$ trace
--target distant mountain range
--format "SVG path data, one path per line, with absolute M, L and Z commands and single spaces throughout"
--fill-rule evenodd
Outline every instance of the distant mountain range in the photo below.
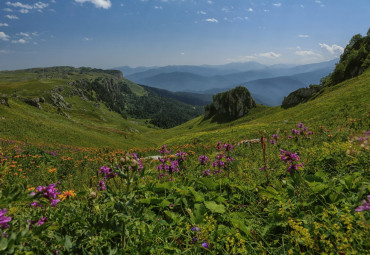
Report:
M 242 85 L 247 87 L 257 102 L 267 105 L 280 105 L 284 97 L 294 90 L 302 87 L 306 87 L 311 84 L 318 84 L 322 78 L 332 72 L 338 59 L 335 59 L 330 61 L 312 64 L 296 66 L 286 65 L 280 65 L 266 66 L 256 62 L 238 63 L 232 63 L 224 65 L 182 66 L 146 67 L 139 67 L 135 68 L 125 67 L 119 67 L 114 69 L 121 70 L 126 78 L 136 83 L 167 90 L 174 92 L 189 92 L 207 94 L 213 94 L 231 89 L 238 85 Z

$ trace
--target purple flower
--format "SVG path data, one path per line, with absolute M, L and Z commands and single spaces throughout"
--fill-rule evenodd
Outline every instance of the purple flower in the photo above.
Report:
M 37 202 L 33 202 L 29 204 L 31 205 L 30 206 L 34 207 L 34 208 L 43 206 L 39 203 Z
M 60 201 L 60 199 L 52 199 L 50 200 L 51 206 L 56 207 L 57 203 L 61 202 Z
M 193 244 L 197 242 L 198 241 L 198 237 L 194 237 L 192 240 L 192 242 Z
M 209 158 L 205 155 L 201 155 L 200 157 L 199 155 L 199 160 L 201 165 L 206 165 L 209 160 Z
M 4 209 L 0 209 L 0 227 L 4 229 L 8 228 L 9 227 L 8 222 L 10 222 L 12 219 L 12 217 L 8 217 L 4 215 L 7 213 L 7 209 L 6 208 Z
M 106 190 L 106 186 L 104 181 L 102 180 L 100 181 L 99 181 L 97 186 L 97 190 Z
M 226 152 L 227 151 L 232 151 L 234 148 L 235 147 L 231 144 L 224 144 L 224 146 L 223 146 Z
M 46 217 L 42 217 L 37 221 L 37 225 L 40 226 L 47 222 L 48 222 L 48 218 Z
M 179 162 L 177 163 L 183 163 L 181 162 L 185 161 L 186 157 L 187 157 L 187 153 L 185 152 L 180 151 L 176 153 L 177 158 L 178 157 L 177 161 Z
M 369 196 L 368 194 L 367 199 L 369 201 L 363 200 L 363 205 L 360 206 L 355 209 L 356 212 L 366 211 L 370 211 L 370 194 Z
M 112 171 L 112 169 L 106 166 L 102 166 L 99 171 L 99 173 L 102 173 L 106 175 L 110 174 Z
M 288 167 L 287 172 L 290 173 L 294 170 L 298 170 L 298 167 L 303 167 L 303 164 L 297 164 L 300 159 L 297 153 L 293 153 L 289 151 L 285 151 L 281 149 L 280 148 L 281 154 L 280 152 L 281 159 L 284 163 L 288 165 Z
M 194 227 L 190 230 L 195 231 L 200 231 L 200 228 L 196 227 Z
M 203 242 L 202 244 L 202 248 L 203 247 L 207 249 L 209 248 L 208 243 L 207 242 Z
M 313 134 L 312 131 L 308 131 L 307 134 L 308 135 L 312 135 Z
M 279 139 L 278 134 L 273 134 L 273 136 L 271 136 L 275 139 Z
M 299 123 L 298 126 L 298 128 L 303 128 L 304 127 L 303 123 Z
M 168 150 L 167 151 L 166 145 L 163 145 L 161 149 L 160 148 L 159 153 L 164 154 L 169 154 L 172 152 Z
M 216 146 L 216 150 L 221 150 L 222 148 L 223 147 L 221 142 L 219 141 Z
M 296 130 L 297 129 L 292 129 L 291 132 L 292 134 L 296 134 L 296 135 L 300 134 L 300 131 Z
M 210 169 L 207 169 L 203 171 L 202 174 L 204 176 L 210 176 L 211 174 L 211 173 Z
M 275 139 L 271 139 L 273 140 L 270 140 L 271 145 L 272 144 L 276 144 L 276 143 Z

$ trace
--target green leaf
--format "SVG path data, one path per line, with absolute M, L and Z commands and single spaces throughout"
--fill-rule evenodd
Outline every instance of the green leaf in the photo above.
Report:
M 2 237 L 0 241 L 0 251 L 3 251 L 7 248 L 8 244 L 7 238 L 3 237 Z
M 217 204 L 216 202 L 212 201 L 205 201 L 204 203 L 208 210 L 209 210 L 213 213 L 225 213 L 226 211 L 225 206 L 221 204 Z

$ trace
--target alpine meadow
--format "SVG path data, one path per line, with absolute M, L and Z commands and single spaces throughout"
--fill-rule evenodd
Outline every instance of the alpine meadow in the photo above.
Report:
M 20 47 L 41 47 L 43 32 L 34 34 L 30 32 L 10 33 L 22 23 L 26 30 L 26 15 L 55 15 L 55 26 L 42 25 L 43 31 L 54 28 L 53 35 L 58 36 L 60 12 L 67 9 L 73 18 L 65 20 L 65 27 L 78 16 L 81 20 L 65 39 L 66 47 L 72 47 L 74 35 L 87 34 L 83 42 L 102 44 L 113 39 L 107 28 L 100 31 L 107 38 L 91 37 L 92 29 L 82 30 L 81 8 L 91 12 L 83 18 L 111 11 L 104 20 L 119 19 L 113 8 L 118 5 L 126 11 L 122 18 L 135 20 L 135 28 L 153 36 L 152 42 L 123 25 L 137 40 L 119 37 L 133 53 L 126 53 L 131 62 L 157 57 L 148 50 L 143 58 L 132 47 L 152 47 L 161 53 L 173 51 L 172 45 L 157 49 L 155 32 L 168 39 L 170 44 L 182 46 L 181 58 L 187 58 L 191 38 L 182 37 L 183 43 L 167 36 L 168 28 L 175 37 L 178 32 L 164 20 L 183 26 L 190 16 L 205 17 L 188 27 L 210 25 L 227 28 L 242 26 L 240 22 L 252 22 L 260 7 L 260 15 L 270 15 L 290 4 L 272 1 L 242 7 L 247 16 L 233 19 L 226 15 L 237 12 L 237 2 L 232 8 L 223 1 L 108 1 L 75 0 L 70 2 L 50 1 L 30 3 L 11 2 L 1 3 L 0 32 L 0 191 L 0 254 L 267 254 L 370 254 L 370 28 L 363 34 L 352 34 L 343 46 L 319 43 L 322 52 L 293 47 L 296 56 L 314 58 L 306 62 L 273 62 L 287 54 L 272 52 L 249 54 L 248 58 L 231 60 L 227 63 L 200 65 L 194 56 L 204 57 L 210 49 L 226 42 L 221 39 L 193 56 L 194 64 L 173 61 L 168 54 L 162 59 L 176 64 L 143 62 L 146 66 L 108 68 L 93 61 L 92 55 L 102 56 L 86 46 L 71 49 L 71 56 L 85 51 L 92 52 L 84 57 L 91 62 L 91 67 L 80 67 L 68 57 L 58 55 L 61 65 L 40 65 L 42 51 L 27 53 Z M 143 20 L 155 17 L 152 22 L 164 29 L 152 31 L 136 18 L 139 11 Z M 175 14 L 180 7 L 187 14 L 163 16 L 151 12 L 165 12 L 170 8 Z M 310 2 L 320 10 L 328 7 L 330 0 Z M 192 32 L 211 36 L 215 27 Z M 296 10 L 308 7 L 309 1 L 301 1 Z M 122 54 L 116 50 L 112 55 L 112 65 L 120 66 L 113 56 Z M 311 35 L 299 35 L 297 40 L 311 40 Z M 12 55 L 17 61 L 4 61 Z M 91 23 L 99 30 L 98 20 Z M 260 26 L 274 26 L 267 21 Z M 267 38 L 256 43 L 265 45 Z M 33 56 L 35 63 L 27 64 Z

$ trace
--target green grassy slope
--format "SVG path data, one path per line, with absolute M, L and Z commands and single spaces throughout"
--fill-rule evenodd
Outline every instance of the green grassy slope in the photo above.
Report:
M 207 142 L 212 143 L 221 140 L 238 140 L 254 138 L 258 138 L 261 131 L 275 132 L 279 130 L 293 126 L 298 122 L 303 122 L 313 126 L 327 125 L 328 126 L 336 126 L 346 121 L 346 117 L 351 118 L 361 118 L 367 115 L 370 111 L 370 68 L 360 76 L 346 81 L 332 87 L 326 87 L 316 99 L 289 109 L 285 110 L 279 107 L 270 107 L 260 106 L 253 110 L 246 116 L 232 122 L 219 124 L 210 120 L 203 121 L 203 117 L 199 117 L 179 126 L 165 132 L 161 131 L 155 131 L 163 137 L 165 144 L 175 145 L 194 142 L 195 139 L 200 142 Z

